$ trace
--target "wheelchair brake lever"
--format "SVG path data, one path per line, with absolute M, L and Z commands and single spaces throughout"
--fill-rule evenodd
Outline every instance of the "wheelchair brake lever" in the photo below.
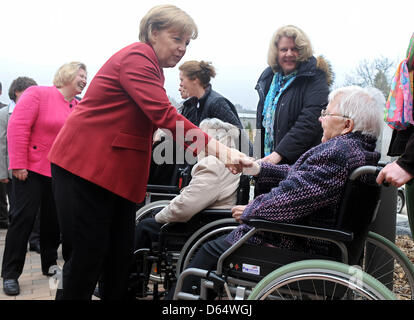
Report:
M 227 283 L 228 282 L 224 282 L 224 288 L 226 292 L 227 296 L 229 300 L 234 300 L 234 298 L 233 298 L 229 289 L 229 287 Z
M 219 292 L 222 287 L 224 287 L 226 294 L 230 300 L 233 300 L 233 298 L 231 294 L 227 283 L 222 277 L 218 276 L 213 272 L 210 271 L 206 276 L 207 279 L 213 282 L 214 290 L 217 292 Z

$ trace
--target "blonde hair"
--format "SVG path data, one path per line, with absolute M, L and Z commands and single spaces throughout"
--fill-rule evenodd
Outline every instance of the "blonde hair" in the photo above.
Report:
M 299 54 L 297 61 L 300 62 L 306 61 L 313 56 L 313 51 L 311 43 L 309 39 L 305 33 L 299 28 L 295 26 L 291 25 L 287 25 L 280 28 L 276 31 L 272 37 L 269 48 L 268 53 L 268 65 L 272 68 L 274 72 L 278 72 L 282 71 L 278 63 L 278 44 L 281 38 L 285 37 L 293 39 L 298 50 Z
M 86 72 L 87 72 L 86 66 L 84 63 L 78 62 L 71 62 L 63 65 L 58 69 L 54 77 L 53 84 L 58 88 L 60 88 L 68 84 L 73 81 L 76 77 L 78 73 L 79 70 L 82 69 Z
M 160 5 L 152 8 L 142 19 L 140 23 L 139 40 L 142 42 L 149 43 L 153 31 L 156 30 L 160 31 L 172 28 L 173 29 L 187 35 L 191 35 L 191 39 L 196 39 L 198 35 L 198 29 L 193 19 L 184 11 L 173 5 Z
M 200 61 L 191 60 L 193 61 L 188 61 L 182 64 L 178 69 L 183 72 L 185 76 L 189 78 L 190 80 L 199 79 L 201 85 L 205 88 L 209 85 L 211 78 L 215 78 L 216 74 L 215 68 L 212 66 L 211 62 Z

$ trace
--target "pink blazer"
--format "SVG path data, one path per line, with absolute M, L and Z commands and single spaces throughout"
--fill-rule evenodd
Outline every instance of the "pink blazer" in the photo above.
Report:
M 34 86 L 25 90 L 15 107 L 8 124 L 7 136 L 8 142 L 8 151 L 10 160 L 9 169 L 26 169 L 46 176 L 51 177 L 50 161 L 46 158 L 50 149 L 58 133 L 62 127 L 65 121 L 78 102 L 75 98 L 71 102 L 67 102 L 55 86 Z

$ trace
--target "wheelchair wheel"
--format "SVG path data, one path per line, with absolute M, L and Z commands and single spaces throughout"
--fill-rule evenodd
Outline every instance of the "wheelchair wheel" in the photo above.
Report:
M 192 258 L 202 246 L 204 244 L 209 241 L 213 240 L 225 234 L 227 234 L 239 226 L 239 223 L 235 219 L 231 218 L 227 218 L 214 221 L 208 224 L 201 228 L 197 231 L 187 240 L 180 253 L 180 256 L 176 266 L 176 273 L 177 279 L 180 274 L 190 263 Z
M 414 266 L 405 254 L 393 243 L 387 239 L 373 232 L 369 232 L 366 240 L 364 257 L 362 265 L 364 271 L 372 276 L 381 282 L 395 294 L 399 300 L 414 300 Z
M 146 218 L 152 217 L 161 209 L 167 206 L 170 202 L 170 200 L 160 200 L 148 204 L 142 207 L 138 210 L 136 212 L 136 216 L 135 223 L 137 224 L 142 220 Z
M 359 269 L 339 262 L 324 260 L 305 260 L 286 265 L 277 269 L 268 275 L 257 284 L 248 298 L 250 300 L 357 300 L 395 300 L 396 298 L 393 293 L 377 280 Z

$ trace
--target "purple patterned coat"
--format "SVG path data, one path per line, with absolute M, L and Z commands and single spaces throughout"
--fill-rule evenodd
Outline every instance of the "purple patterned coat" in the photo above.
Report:
M 267 163 L 262 163 L 257 182 L 260 187 L 269 188 L 273 187 L 269 193 L 263 194 L 254 199 L 246 208 L 240 218 L 245 221 L 252 219 L 262 219 L 275 222 L 303 224 L 318 227 L 332 227 L 335 222 L 335 215 L 348 177 L 353 170 L 364 165 L 376 165 L 380 157 L 379 153 L 375 151 L 375 139 L 357 132 L 338 136 L 311 149 L 300 157 L 294 165 L 274 165 Z M 280 238 L 263 239 L 263 235 L 257 234 L 248 241 L 258 245 L 268 243 L 282 247 L 290 248 L 295 244 L 287 237 Z M 243 223 L 226 238 L 230 243 L 234 243 L 251 229 Z

